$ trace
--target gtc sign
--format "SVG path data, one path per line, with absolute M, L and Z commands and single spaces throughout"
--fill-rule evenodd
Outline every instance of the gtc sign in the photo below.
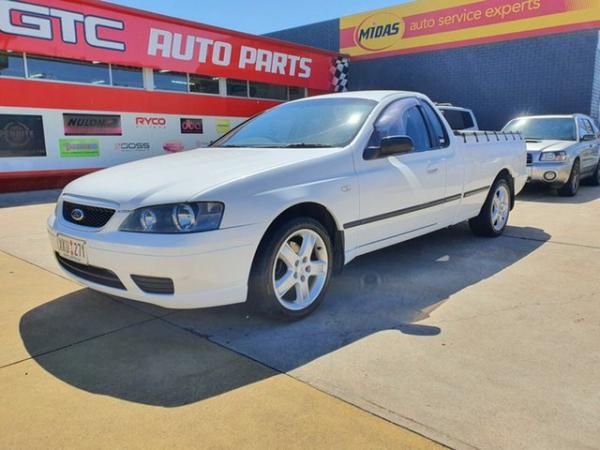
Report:
M 97 61 L 121 65 L 191 73 L 324 90 L 331 90 L 331 68 L 334 54 L 322 50 L 303 48 L 293 44 L 235 33 L 177 19 L 160 18 L 149 13 L 133 11 L 107 2 L 66 0 L 30 0 L 24 1 L 0 0 L 0 51 L 9 50 L 37 55 L 88 61 Z
M 126 47 L 124 42 L 110 40 L 99 37 L 104 29 L 125 30 L 124 22 L 117 20 L 113 20 L 109 18 L 86 15 L 77 12 L 25 3 L 2 0 L 0 4 L 0 31 L 5 33 L 19 36 L 30 37 L 52 41 L 57 36 L 66 44 L 75 44 L 83 38 L 89 46 L 111 50 L 124 51 Z M 78 34 L 78 24 L 82 24 L 83 35 Z M 57 22 L 57 26 L 53 26 L 53 20 Z

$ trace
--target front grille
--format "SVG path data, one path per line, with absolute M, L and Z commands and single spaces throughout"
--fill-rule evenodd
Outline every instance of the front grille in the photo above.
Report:
M 532 164 L 533 160 L 533 157 L 531 153 L 527 153 L 527 163 L 528 165 Z
M 61 266 L 63 268 L 70 273 L 82 279 L 98 284 L 118 289 L 127 290 L 116 274 L 110 270 L 92 266 L 85 265 L 68 260 L 62 257 L 57 253 L 55 253 L 58 262 Z
M 168 278 L 151 277 L 147 276 L 135 275 L 131 275 L 132 279 L 141 290 L 147 293 L 156 294 L 170 295 L 174 294 L 174 284 L 172 279 Z
M 86 205 L 76 204 L 65 201 L 63 204 L 63 218 L 67 221 L 81 226 L 99 228 L 105 225 L 115 213 L 115 210 L 111 209 Z M 73 218 L 73 210 L 80 210 L 83 214 L 82 219 L 78 221 Z

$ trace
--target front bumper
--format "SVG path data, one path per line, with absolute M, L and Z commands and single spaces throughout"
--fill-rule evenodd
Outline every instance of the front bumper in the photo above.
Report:
M 58 252 L 57 234 L 86 241 L 88 264 L 94 270 L 98 268 L 113 272 L 118 278 L 124 288 L 117 288 L 82 278 L 59 264 L 66 275 L 84 285 L 101 292 L 168 308 L 185 309 L 211 307 L 244 302 L 247 296 L 247 286 L 252 262 L 258 243 L 256 236 L 260 236 L 259 226 L 255 225 L 184 235 L 164 235 L 120 232 L 116 228 L 108 226 L 99 230 L 92 230 L 72 224 L 53 214 L 48 218 L 48 231 L 53 251 Z M 174 294 L 155 294 L 144 292 L 131 276 L 165 278 L 173 280 Z
M 555 187 L 559 187 L 565 185 L 569 179 L 572 167 L 572 163 L 569 161 L 563 161 L 565 162 L 547 163 L 536 162 L 527 166 L 528 174 L 528 182 L 541 183 Z

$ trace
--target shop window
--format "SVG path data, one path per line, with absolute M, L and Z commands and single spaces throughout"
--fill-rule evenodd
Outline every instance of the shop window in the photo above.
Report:
M 248 97 L 248 82 L 243 80 L 227 79 L 227 95 L 230 96 L 244 97 Z
M 141 68 L 135 68 L 123 66 L 115 65 L 111 65 L 112 78 L 112 82 L 113 86 L 125 87 L 134 88 L 144 88 L 143 76 L 143 72 Z
M 25 71 L 23 57 L 21 53 L 0 52 L 0 76 L 21 77 L 25 77 Z
M 154 85 L 155 89 L 160 90 L 174 91 L 181 92 L 188 92 L 188 78 L 187 74 L 183 73 L 173 72 L 165 70 L 154 70 Z
M 300 99 L 306 97 L 306 95 L 305 88 L 297 87 L 289 87 L 289 100 L 293 100 Z
M 84 83 L 88 83 L 98 85 L 109 85 L 109 65 L 102 63 L 85 62 L 62 59 L 33 56 L 27 55 L 27 65 L 29 78 Z
M 288 88 L 285 86 L 254 82 L 250 82 L 249 85 L 250 97 L 267 99 L 282 100 L 288 100 Z
M 190 74 L 189 79 L 189 84 L 190 92 L 196 93 L 213 94 L 219 94 L 219 78 L 200 75 Z

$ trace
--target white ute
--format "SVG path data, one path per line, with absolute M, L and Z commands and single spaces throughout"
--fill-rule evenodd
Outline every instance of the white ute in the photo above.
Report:
M 467 220 L 478 235 L 497 236 L 504 232 L 515 197 L 527 181 L 525 143 L 520 135 L 490 132 L 454 133 L 427 97 L 413 92 L 372 91 L 325 95 L 283 104 L 247 121 L 208 148 L 133 162 L 91 174 L 72 182 L 64 190 L 48 223 L 50 238 L 58 263 L 69 276 L 94 290 L 170 308 L 195 308 L 249 302 L 263 314 L 294 320 L 312 312 L 323 300 L 331 275 L 358 256 Z

